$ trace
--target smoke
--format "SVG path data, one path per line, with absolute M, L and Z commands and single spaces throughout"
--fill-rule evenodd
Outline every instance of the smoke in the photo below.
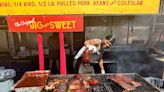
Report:
M 151 76 L 160 77 L 162 73 L 163 65 L 160 63 L 156 61 L 149 57 L 148 56 L 148 55 L 145 50 L 141 50 L 141 48 L 139 51 L 139 48 L 132 47 L 130 48 L 124 48 L 117 50 L 119 49 L 115 49 L 118 51 L 114 51 L 114 50 L 111 52 L 109 52 L 113 54 L 112 55 L 110 54 L 106 55 L 107 58 L 107 56 L 111 58 L 111 55 L 116 62 L 117 60 L 117 68 L 116 72 L 127 73 L 137 73 L 142 76 L 147 77 Z M 109 65 L 108 67 L 110 67 Z
M 118 53 L 118 57 L 117 62 L 118 60 L 117 65 L 118 63 L 118 68 L 117 72 L 138 72 L 146 68 L 149 69 L 149 66 L 146 64 L 143 63 L 150 63 L 145 61 L 149 61 L 144 57 L 147 56 L 142 53 L 144 52 L 139 52 L 131 51 L 129 52 L 120 52 Z
M 133 51 L 131 52 L 122 52 L 117 55 L 119 55 L 117 61 L 118 69 L 117 67 L 117 72 L 130 73 L 137 73 L 142 76 L 146 77 L 153 76 L 160 77 L 160 76 L 162 72 L 162 66 L 160 66 L 160 64 L 156 61 L 152 59 L 150 59 L 144 51 Z M 158 68 L 161 67 L 160 69 Z

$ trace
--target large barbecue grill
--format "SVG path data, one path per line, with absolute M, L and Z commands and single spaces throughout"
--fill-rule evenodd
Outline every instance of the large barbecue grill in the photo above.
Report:
M 116 74 L 104 74 L 106 75 L 98 74 L 91 74 L 88 76 L 90 76 L 98 80 L 99 82 L 98 84 L 94 85 L 90 85 L 90 87 L 88 91 L 89 92 L 128 92 L 118 84 L 107 78 L 107 77 L 111 77 L 115 75 Z M 152 85 L 146 81 L 140 76 L 138 74 L 132 73 L 124 73 L 124 75 L 133 80 L 140 82 L 142 84 L 141 86 L 136 88 L 136 90 L 132 91 L 129 92 L 160 92 L 160 90 L 156 87 Z M 48 78 L 48 82 L 54 79 L 64 79 L 62 78 L 69 79 L 70 79 L 74 76 L 72 75 L 50 75 L 49 80 Z M 42 91 L 45 92 L 47 91 Z
M 50 75 L 48 76 L 48 74 L 49 72 L 48 71 L 34 71 L 34 72 L 28 72 L 24 74 L 24 76 L 21 78 L 21 80 L 18 81 L 14 86 L 12 89 L 15 92 L 77 92 L 77 91 L 70 91 L 71 88 L 71 86 L 74 87 L 79 84 L 76 84 L 78 81 L 80 84 L 81 85 L 81 82 L 83 84 L 89 83 L 89 84 L 86 85 L 80 86 L 80 89 L 81 91 L 78 91 L 78 92 L 160 92 L 161 90 L 147 82 L 146 80 L 143 79 L 142 77 L 137 74 L 134 73 L 112 73 L 112 74 L 110 73 L 110 74 L 104 74 L 103 76 L 102 74 L 87 74 L 85 75 L 84 73 L 83 75 L 77 75 L 77 74 L 68 74 L 68 75 Z M 127 79 L 129 79 L 132 80 L 133 82 L 138 83 L 141 85 L 137 87 L 135 87 L 135 90 L 130 90 L 130 91 L 128 89 L 130 89 L 130 87 L 129 88 L 126 88 L 128 84 L 126 84 L 117 80 L 117 82 L 111 79 L 111 78 L 116 78 L 116 79 L 120 77 L 115 75 L 116 75 L 122 74 L 127 81 L 126 82 L 128 81 Z M 51 83 L 56 83 L 55 85 L 53 84 L 54 85 L 53 88 L 51 88 L 51 90 L 46 90 L 46 87 L 48 87 L 48 88 L 51 86 L 48 86 L 49 84 L 51 84 Z M 89 81 L 86 82 L 86 81 L 83 80 L 88 80 L 89 77 Z M 75 83 L 75 85 L 72 86 L 73 83 Z M 87 89 L 87 91 L 84 89 L 84 87 Z M 125 84 L 125 85 L 122 85 L 122 84 Z M 83 91 L 81 89 L 84 89 Z

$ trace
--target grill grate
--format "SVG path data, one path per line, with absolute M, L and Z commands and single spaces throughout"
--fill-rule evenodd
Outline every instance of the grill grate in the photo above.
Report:
M 93 92 L 110 92 L 110 91 L 107 90 L 106 87 L 103 84 L 99 84 L 99 85 L 93 85 L 91 87 Z M 112 92 L 112 91 L 111 92 Z
M 93 75 L 89 75 L 92 77 L 99 80 L 100 82 L 99 84 L 95 85 L 90 85 L 90 88 L 88 92 L 120 92 L 124 91 L 124 89 L 114 82 L 109 79 L 107 81 L 107 76 L 112 76 L 116 74 L 104 74 L 106 75 L 96 74 L 97 75 L 93 74 Z M 126 73 L 123 75 L 125 75 L 130 78 L 132 78 L 132 79 L 142 83 L 142 86 L 137 88 L 135 91 L 131 91 L 134 92 L 160 92 L 159 89 L 158 89 L 146 81 L 140 76 L 134 73 Z M 50 81 L 52 79 L 56 79 L 67 78 L 69 79 L 70 77 L 71 79 L 73 75 L 61 76 L 63 75 L 56 75 L 54 76 L 55 75 L 49 77 Z
M 113 92 L 113 91 L 109 83 L 104 83 L 104 87 L 106 88 L 107 92 Z

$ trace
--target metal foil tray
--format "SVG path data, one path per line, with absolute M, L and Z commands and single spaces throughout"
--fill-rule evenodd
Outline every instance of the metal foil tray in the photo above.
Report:
M 29 71 L 25 73 L 22 77 L 11 89 L 12 91 L 19 92 L 41 92 L 41 91 L 46 83 L 49 75 L 50 73 L 50 71 L 46 70 L 48 71 L 44 70 L 46 71 Z

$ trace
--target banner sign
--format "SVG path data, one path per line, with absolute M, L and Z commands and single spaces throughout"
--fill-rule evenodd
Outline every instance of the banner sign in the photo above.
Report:
M 160 1 L 161 0 L 0 0 L 0 15 L 41 15 L 68 14 L 157 14 L 159 13 Z
M 83 32 L 83 16 L 7 16 L 7 20 L 10 33 L 11 32 Z

